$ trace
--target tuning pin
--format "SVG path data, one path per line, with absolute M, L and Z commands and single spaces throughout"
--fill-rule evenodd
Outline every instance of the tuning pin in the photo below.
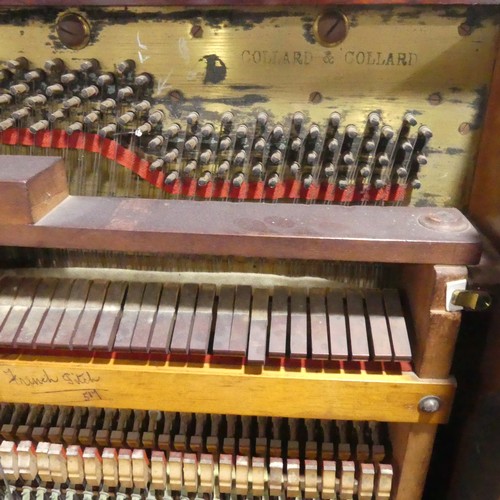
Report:
M 25 83 L 17 83 L 19 84 L 12 85 L 9 90 L 12 95 L 16 96 L 21 95 L 29 91 L 29 86 Z
M 189 113 L 186 120 L 187 120 L 188 125 L 193 126 L 197 124 L 199 119 L 199 114 L 196 112 L 193 112 Z
M 59 58 L 54 58 L 56 59 L 51 59 L 46 61 L 44 64 L 44 68 L 47 73 L 52 74 L 60 74 L 65 69 L 65 65 L 63 61 Z
M 266 144 L 266 143 L 265 139 L 261 137 L 255 142 L 254 146 L 254 150 L 259 153 L 264 151 Z
M 100 68 L 100 66 L 99 62 L 95 59 L 90 59 L 82 62 L 80 66 L 81 71 L 87 73 L 93 72 L 97 72 Z
M 66 133 L 69 135 L 70 135 L 76 132 L 81 132 L 83 129 L 83 124 L 80 122 L 74 122 L 66 129 Z
M 292 119 L 294 125 L 296 128 L 300 127 L 303 123 L 305 119 L 305 117 L 303 113 L 301 112 L 295 112 Z
M 284 130 L 282 126 L 281 125 L 277 125 L 273 130 L 271 134 L 271 136 L 274 141 L 278 141 L 282 139 L 284 134 Z
M 33 107 L 46 104 L 47 100 L 45 96 L 41 94 L 39 94 L 26 98 L 24 102 L 28 105 L 28 106 Z
M 375 143 L 373 140 L 369 140 L 365 143 L 364 147 L 367 152 L 370 152 L 374 150 L 375 148 Z
M 338 148 L 338 144 L 339 146 L 337 139 L 334 139 L 330 140 L 327 147 L 330 152 L 330 153 L 334 153 Z
M 138 103 L 134 106 L 134 110 L 138 113 L 140 113 L 148 111 L 151 107 L 150 101 L 144 100 Z
M 419 165 L 426 165 L 428 162 L 427 158 L 425 155 L 421 154 L 418 154 L 416 160 Z
M 379 159 L 378 160 L 379 164 L 384 167 L 388 166 L 390 162 L 390 160 L 387 154 L 383 153 L 385 154 L 380 155 Z
M 187 177 L 189 175 L 196 170 L 197 166 L 197 162 L 195 160 L 191 160 L 193 161 L 188 162 L 186 166 L 184 167 L 183 172 Z
M 213 135 L 214 131 L 214 128 L 212 124 L 205 124 L 201 129 L 201 134 L 204 139 L 208 139 L 209 138 Z
M 81 100 L 79 97 L 75 96 L 63 101 L 63 108 L 66 109 L 77 107 L 79 107 L 81 104 Z
M 332 127 L 338 127 L 340 123 L 341 119 L 341 117 L 339 113 L 337 112 L 332 112 L 329 118 L 329 122 Z
M 411 143 L 409 141 L 405 141 L 402 145 L 401 143 L 401 149 L 406 152 L 408 153 L 412 151 L 413 147 Z
M 222 116 L 221 118 L 221 122 L 224 127 L 226 127 L 228 126 L 232 123 L 234 118 L 233 113 L 229 112 L 225 112 Z
M 268 119 L 268 115 L 264 112 L 259 112 L 256 119 L 257 126 L 264 127 L 266 126 Z
M 371 172 L 371 171 L 369 167 L 367 166 L 365 166 L 360 169 L 360 173 L 361 177 L 368 178 Z
M 380 124 L 381 119 L 379 113 L 375 112 L 373 112 L 369 114 L 368 119 L 368 123 L 373 127 L 378 127 Z
M 180 130 L 180 126 L 177 124 L 175 123 L 168 127 L 168 128 L 165 133 L 166 133 L 166 136 L 170 138 L 176 137 Z
M 111 123 L 102 128 L 98 131 L 98 135 L 103 138 L 106 137 L 110 136 L 116 133 L 116 124 Z
M 33 134 L 35 134 L 40 131 L 46 130 L 49 126 L 49 121 L 47 120 L 41 120 L 29 126 L 29 131 Z
M 149 169 L 151 171 L 161 171 L 165 163 L 163 159 L 157 159 L 150 164 Z
M 267 186 L 274 189 L 279 182 L 279 177 L 277 173 L 273 173 L 269 178 L 267 182 Z
M 314 124 L 310 127 L 309 131 L 309 135 L 312 139 L 316 139 L 319 137 L 320 131 L 318 125 Z
M 26 117 L 30 114 L 30 110 L 28 107 L 24 107 L 14 111 L 11 115 L 11 117 L 16 120 L 19 120 Z
M 330 177 L 334 175 L 336 170 L 335 165 L 334 167 L 333 163 L 329 162 L 324 169 L 324 173 L 326 177 Z
M 172 163 L 176 161 L 178 157 L 178 149 L 174 148 L 165 155 L 163 159 L 164 159 L 165 163 Z
M 77 79 L 77 77 L 75 73 L 73 72 L 69 72 L 64 74 L 61 76 L 61 83 L 64 85 L 68 85 L 75 82 Z
M 374 184 L 376 189 L 382 189 L 388 184 L 381 179 L 377 179 Z
M 178 178 L 179 177 L 179 173 L 176 171 L 171 171 L 165 178 L 165 179 L 164 183 L 168 185 L 174 183 Z
M 312 175 L 309 174 L 305 176 L 304 177 L 302 181 L 304 188 L 306 189 L 310 188 L 313 182 L 313 178 Z
M 276 150 L 270 157 L 270 162 L 275 165 L 279 164 L 282 160 L 282 153 L 280 150 Z
M 198 180 L 198 186 L 203 187 L 207 185 L 211 180 L 212 175 L 211 174 L 211 173 L 207 171 L 203 173 L 203 174 Z
M 154 125 L 156 125 L 160 123 L 164 120 L 165 116 L 163 112 L 159 110 L 155 110 L 149 114 L 148 118 L 148 122 Z
M 232 183 L 232 185 L 235 187 L 241 187 L 245 179 L 245 178 L 243 173 L 239 173 L 233 178 Z
M 432 138 L 433 134 L 431 130 L 426 126 L 423 126 L 419 128 L 418 133 L 424 136 L 427 140 L 431 138 Z
M 347 189 L 348 185 L 349 185 L 347 180 L 343 179 L 339 181 L 338 184 L 339 189 L 343 190 Z
M 230 138 L 226 136 L 227 137 L 222 138 L 219 144 L 219 149 L 222 151 L 224 151 L 230 148 L 231 144 L 231 140 Z
M 128 86 L 122 88 L 120 88 L 117 93 L 117 100 L 122 101 L 124 100 L 132 97 L 134 93 L 132 88 Z
M 226 175 L 229 170 L 230 166 L 230 165 L 229 161 L 225 160 L 219 166 L 217 170 L 217 176 L 222 177 Z
M 156 135 L 148 144 L 147 147 L 149 149 L 156 149 L 161 147 L 164 143 L 164 137 L 160 135 Z
M 103 73 L 98 77 L 96 82 L 98 86 L 102 87 L 112 85 L 114 82 L 114 77 L 112 74 L 108 73 Z
M 292 141 L 291 145 L 291 149 L 296 152 L 299 151 L 302 145 L 302 140 L 298 137 L 297 137 Z
M 137 137 L 142 137 L 140 136 L 145 135 L 151 132 L 152 128 L 152 126 L 148 121 L 137 128 L 134 133 Z
M 99 120 L 100 116 L 100 112 L 96 110 L 91 112 L 84 116 L 83 121 L 84 124 L 89 125 L 93 124 Z
M 7 119 L 0 122 L 0 132 L 6 131 L 7 130 L 15 125 L 15 120 L 12 118 L 7 118 Z
M 12 95 L 6 93 L 4 94 L 0 94 L 0 105 L 9 104 L 12 102 Z
M 146 73 L 143 73 L 135 77 L 134 81 L 135 85 L 142 87 L 150 85 L 152 83 L 152 79 L 150 75 Z
M 62 120 L 66 118 L 65 113 L 60 108 L 52 113 L 50 113 L 47 117 L 50 123 L 53 123 L 59 120 Z
M 135 113 L 131 111 L 129 111 L 117 118 L 117 124 L 123 127 L 124 126 L 131 122 L 135 119 Z
M 235 156 L 233 161 L 234 165 L 239 166 L 243 165 L 244 162 L 246 157 L 246 154 L 244 150 L 240 150 Z
M 64 92 L 64 87 L 60 84 L 55 84 L 48 86 L 45 91 L 45 92 L 48 97 L 52 97 L 62 93 Z
M 318 158 L 318 153 L 314 151 L 312 151 L 307 154 L 306 161 L 308 165 L 314 165 L 316 162 Z
M 91 86 L 86 87 L 81 90 L 80 95 L 83 98 L 88 99 L 95 96 L 99 94 L 99 90 L 96 86 L 92 85 L 89 85 Z
M 45 75 L 42 69 L 36 69 L 36 70 L 32 70 L 26 73 L 25 74 L 25 80 L 30 83 L 44 79 Z
M 262 163 L 259 162 L 253 166 L 251 172 L 254 177 L 261 177 L 264 171 Z
M 247 135 L 248 131 L 248 127 L 245 125 L 239 125 L 237 128 L 236 133 L 236 137 L 239 139 L 244 139 Z
M 290 167 L 290 169 L 291 173 L 295 175 L 299 174 L 300 170 L 300 165 L 298 162 L 294 162 Z
M 350 152 L 349 152 L 344 155 L 343 160 L 346 165 L 350 165 L 354 164 L 355 160 L 353 154 Z
M 199 159 L 200 163 L 205 165 L 209 163 L 211 158 L 212 154 L 211 150 L 207 149 L 200 154 Z
M 99 105 L 99 107 L 100 111 L 104 112 L 108 112 L 113 110 L 116 106 L 116 101 L 113 99 L 109 98 L 102 101 Z
M 184 146 L 186 151 L 191 152 L 195 150 L 198 144 L 198 138 L 195 136 L 193 136 L 185 142 L 185 146 Z
M 403 118 L 403 121 L 408 124 L 412 126 L 414 126 L 417 124 L 417 120 L 416 119 L 412 113 L 406 113 Z
M 348 125 L 346 128 L 346 135 L 351 139 L 353 139 L 357 137 L 358 136 L 358 132 L 356 127 L 353 125 Z
M 28 68 L 29 64 L 27 59 L 23 57 L 19 57 L 14 60 L 8 60 L 6 63 L 8 69 L 13 72 L 18 72 L 26 70 Z
M 382 136 L 387 140 L 389 140 L 393 138 L 394 134 L 394 130 L 389 126 L 384 126 L 381 131 Z
M 132 59 L 128 59 L 126 60 L 121 62 L 117 65 L 116 69 L 119 74 L 122 75 L 133 72 L 135 69 L 135 65 L 136 67 L 135 61 L 131 60 Z
M 412 188 L 415 189 L 420 189 L 421 187 L 421 181 L 418 179 L 414 179 L 411 183 Z
M 402 178 L 406 177 L 408 174 L 407 168 L 399 167 L 396 172 L 399 177 Z

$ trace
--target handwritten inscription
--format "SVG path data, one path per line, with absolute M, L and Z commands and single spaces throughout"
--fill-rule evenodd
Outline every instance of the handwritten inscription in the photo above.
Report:
M 98 382 L 100 381 L 100 377 L 92 375 L 87 371 L 77 372 L 65 372 L 60 377 L 57 375 L 52 375 L 48 370 L 44 369 L 37 373 L 30 375 L 18 375 L 13 369 L 9 368 L 2 371 L 8 378 L 7 383 L 15 385 L 28 387 L 43 386 L 54 384 L 73 385 L 86 385 Z
M 101 400 L 102 398 L 100 394 L 97 390 L 93 389 L 94 390 L 84 391 L 82 394 L 83 397 L 85 401 Z

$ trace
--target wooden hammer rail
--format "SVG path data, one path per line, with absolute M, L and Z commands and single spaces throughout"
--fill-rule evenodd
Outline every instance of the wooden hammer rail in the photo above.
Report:
M 401 207 L 383 207 L 316 205 L 209 202 L 69 196 L 63 163 L 58 158 L 40 157 L 3 156 L 0 160 L 0 245 L 11 246 L 193 255 L 211 255 L 268 258 L 461 265 L 477 263 L 480 253 L 480 244 L 477 232 L 461 213 L 454 209 Z

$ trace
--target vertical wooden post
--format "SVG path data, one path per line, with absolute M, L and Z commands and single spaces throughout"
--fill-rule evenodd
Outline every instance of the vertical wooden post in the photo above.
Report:
M 446 311 L 446 283 L 465 278 L 468 270 L 461 266 L 410 265 L 405 267 L 402 278 L 402 286 L 405 290 L 413 320 L 415 341 L 413 346 L 415 371 L 418 376 L 432 378 L 448 378 L 460 321 L 460 313 Z M 421 499 L 433 447 L 437 426 L 428 424 L 418 424 L 392 424 L 390 428 L 396 477 L 393 496 L 395 500 Z

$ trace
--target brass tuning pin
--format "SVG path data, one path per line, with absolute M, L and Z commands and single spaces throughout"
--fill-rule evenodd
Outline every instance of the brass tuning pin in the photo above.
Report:
M 451 303 L 456 306 L 462 307 L 466 310 L 473 311 L 483 311 L 489 308 L 492 303 L 492 298 L 489 292 L 477 290 L 455 290 L 452 295 L 451 299 Z

